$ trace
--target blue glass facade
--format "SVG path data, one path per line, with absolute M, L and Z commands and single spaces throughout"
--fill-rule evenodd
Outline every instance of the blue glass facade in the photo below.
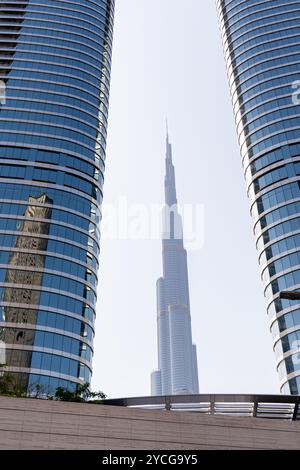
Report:
M 0 337 L 6 348 L 6 370 L 18 386 L 29 391 L 39 383 L 44 393 L 53 393 L 58 386 L 74 389 L 91 378 L 99 248 L 99 227 L 105 155 L 113 24 L 114 0 L 4 0 L 0 5 L 0 79 L 5 89 L 5 99 L 0 106 Z
M 288 394 L 300 394 L 300 302 L 278 299 L 281 290 L 300 290 L 300 102 L 295 96 L 296 81 L 300 79 L 300 2 L 289 0 L 217 0 L 217 6 L 229 81 L 239 141 L 253 220 L 260 265 L 274 345 L 278 370 L 281 382 L 281 392 Z

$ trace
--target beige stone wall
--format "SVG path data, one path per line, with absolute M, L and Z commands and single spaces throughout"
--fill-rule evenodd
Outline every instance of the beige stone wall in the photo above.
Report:
M 56 402 L 31 399 L 23 399 L 0 397 L 0 449 L 107 449 L 111 450 L 122 449 L 184 450 L 203 449 L 300 449 L 300 422 L 254 418 L 203 416 L 196 413 L 183 413 L 155 411 L 96 405 Z

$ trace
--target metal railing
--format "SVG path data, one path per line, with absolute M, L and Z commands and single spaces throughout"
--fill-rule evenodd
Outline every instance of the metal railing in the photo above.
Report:
M 255 417 L 260 418 L 292 420 L 291 421 L 300 420 L 300 396 L 286 395 L 244 395 L 218 394 L 214 395 L 210 394 L 202 394 L 198 395 L 153 396 L 111 399 L 104 400 L 105 405 L 156 410 L 193 412 L 195 413 L 225 416 Z

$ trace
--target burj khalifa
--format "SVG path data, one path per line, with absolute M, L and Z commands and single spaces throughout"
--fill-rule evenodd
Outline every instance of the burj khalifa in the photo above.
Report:
M 188 276 L 187 259 L 187 253 L 184 247 L 183 239 L 182 220 L 178 211 L 175 180 L 175 171 L 172 159 L 172 149 L 167 132 L 166 149 L 165 198 L 165 204 L 163 212 L 163 233 L 162 244 L 163 276 L 157 280 L 157 316 L 158 350 L 158 369 L 151 373 L 151 395 L 162 395 L 199 394 L 197 356 L 196 346 L 192 342 L 192 335 L 190 309 Z

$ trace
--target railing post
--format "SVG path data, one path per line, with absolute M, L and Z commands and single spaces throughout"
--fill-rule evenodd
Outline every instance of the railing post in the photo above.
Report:
M 169 396 L 166 396 L 165 403 L 165 410 L 167 411 L 171 411 L 171 400 Z

